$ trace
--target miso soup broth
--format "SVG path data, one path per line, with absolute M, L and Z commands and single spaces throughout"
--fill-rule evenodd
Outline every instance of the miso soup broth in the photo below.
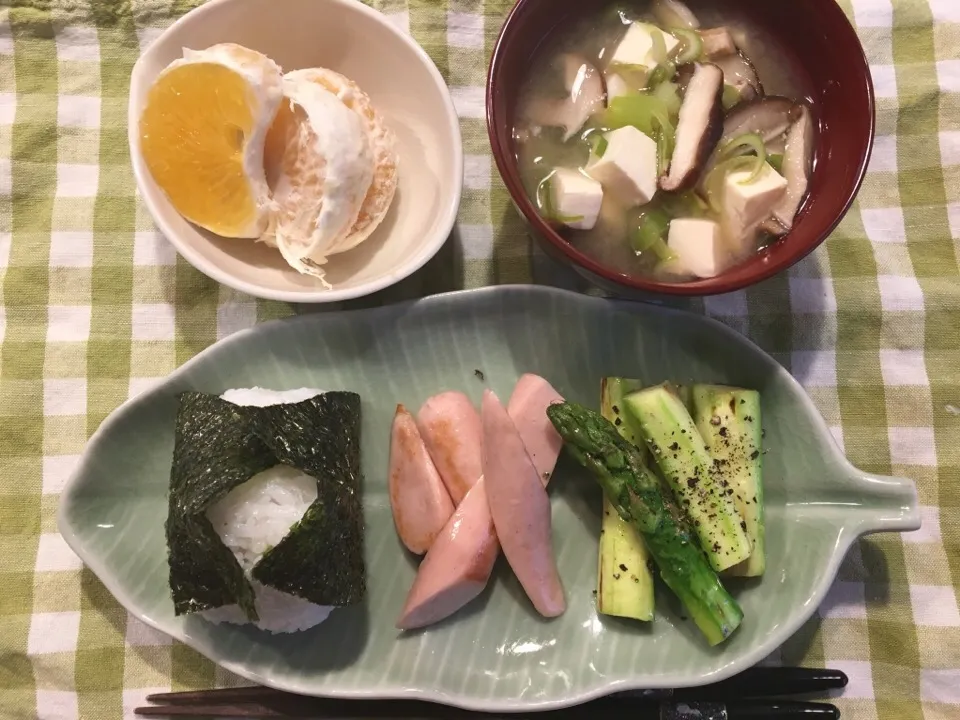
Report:
M 625 275 L 681 282 L 718 275 L 788 233 L 806 197 L 816 144 L 816 115 L 795 66 L 762 29 L 723 8 L 723 3 L 685 4 L 672 0 L 609 6 L 566 30 L 538 54 L 522 91 L 514 134 L 524 187 L 543 217 L 558 229 L 574 246 L 599 263 Z

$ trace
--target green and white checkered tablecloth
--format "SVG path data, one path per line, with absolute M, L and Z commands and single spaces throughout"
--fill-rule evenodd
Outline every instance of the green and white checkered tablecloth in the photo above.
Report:
M 132 718 L 132 709 L 148 691 L 207 687 L 237 682 L 204 659 L 132 619 L 69 550 L 55 527 L 58 494 L 94 429 L 122 401 L 157 381 L 200 350 L 235 330 L 295 311 L 284 304 L 259 302 L 218 286 L 191 268 L 157 232 L 135 191 L 128 158 L 125 121 L 129 75 L 139 52 L 192 3 L 179 0 L 3 0 L 0 4 L 0 600 L 0 718 Z M 851 677 L 840 704 L 846 718 L 893 720 L 960 719 L 960 46 L 960 0 L 841 0 L 867 48 L 878 97 L 878 131 L 872 163 L 857 204 L 823 248 L 789 272 L 749 291 L 686 304 L 744 332 L 784 363 L 805 385 L 855 464 L 870 472 L 910 476 L 918 483 L 924 528 L 912 534 L 866 538 L 848 556 L 825 604 L 772 661 L 838 667 Z M 415 36 L 447 77 L 460 115 L 466 155 L 463 202 L 456 235 L 426 269 L 401 285 L 356 306 L 486 284 L 535 281 L 579 285 L 532 248 L 490 161 L 483 117 L 483 87 L 490 48 L 511 0 L 378 0 L 374 4 Z

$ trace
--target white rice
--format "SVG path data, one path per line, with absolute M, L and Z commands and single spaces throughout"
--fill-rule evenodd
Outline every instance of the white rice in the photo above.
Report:
M 292 467 L 278 465 L 256 475 L 237 487 L 208 509 L 206 513 L 221 539 L 232 551 L 245 571 L 250 572 L 266 551 L 278 544 L 317 498 L 316 480 Z
M 279 543 L 317 498 L 316 480 L 294 468 L 278 465 L 254 476 L 233 490 L 207 510 L 207 516 L 223 542 L 229 547 L 248 576 L 255 592 L 255 604 L 259 618 L 256 627 L 275 633 L 286 633 L 304 630 L 323 622 L 334 608 L 318 605 L 262 584 L 249 577 L 252 569 L 267 550 Z M 227 390 L 221 398 L 238 405 L 263 407 L 276 404 L 301 402 L 324 392 L 307 388 L 285 391 L 251 388 Z M 248 624 L 247 618 L 236 604 L 203 611 L 204 618 L 216 623 Z

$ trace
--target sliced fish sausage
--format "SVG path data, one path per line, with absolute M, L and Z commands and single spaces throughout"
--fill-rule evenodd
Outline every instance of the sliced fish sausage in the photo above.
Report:
M 398 629 L 413 629 L 433 624 L 451 615 L 482 592 L 490 577 L 500 549 L 489 508 L 482 476 L 459 505 L 423 560 L 396 625 Z
M 545 486 L 556 464 L 563 442 L 547 416 L 546 409 L 549 405 L 563 402 L 563 397 L 542 377 L 532 374 L 525 374 L 518 381 L 512 393 L 507 406 L 507 413 L 513 421 L 522 439 L 527 452 L 541 476 Z
M 482 592 L 493 570 L 500 548 L 490 510 L 484 481 L 482 476 L 459 505 L 422 561 L 396 626 L 401 629 L 411 629 L 433 624 L 453 614 Z M 547 439 L 540 448 L 555 448 L 552 456 L 542 449 L 535 452 L 535 463 L 538 473 L 546 485 L 555 466 L 562 443 L 559 435 L 552 439 L 548 433 L 556 433 L 546 414 L 547 405 L 563 400 L 544 379 L 532 375 L 522 377 L 514 392 L 518 399 L 511 398 L 508 409 L 523 438 L 535 444 L 535 438 L 541 431 Z M 542 388 L 536 394 L 528 391 L 536 384 Z
M 483 469 L 488 503 L 498 539 L 511 567 L 537 611 L 545 617 L 556 617 L 566 610 L 564 594 L 552 547 L 551 510 L 550 501 L 538 471 L 530 457 L 515 424 L 495 394 L 486 389 L 482 402 L 481 413 L 483 433 Z
M 417 427 L 415 419 L 402 405 L 398 404 L 392 426 L 388 478 L 391 508 L 397 532 L 404 545 L 412 552 L 419 555 L 426 553 L 453 513 L 455 508 L 444 484 L 429 454 Z
M 448 391 L 428 398 L 417 413 L 417 425 L 432 459 L 455 505 L 459 504 L 481 475 L 481 433 L 480 416 L 470 399 L 462 392 Z

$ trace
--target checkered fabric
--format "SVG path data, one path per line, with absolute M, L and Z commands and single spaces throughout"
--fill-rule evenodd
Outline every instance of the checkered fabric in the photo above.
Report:
M 191 268 L 156 231 L 134 188 L 127 150 L 125 118 L 129 76 L 139 52 L 192 3 L 179 0 L 6 0 L 0 3 L 0 585 L 0 718 L 126 718 L 149 691 L 208 687 L 237 682 L 189 649 L 147 628 L 129 616 L 68 548 L 54 526 L 58 495 L 91 433 L 112 410 L 218 339 L 260 321 L 296 311 L 285 304 L 260 302 L 218 286 Z M 924 527 L 915 533 L 867 538 L 853 548 L 819 613 L 769 661 L 839 667 L 851 682 L 839 703 L 846 718 L 892 720 L 955 720 L 960 714 L 960 244 L 960 0 L 840 0 L 854 22 L 869 56 L 878 98 L 878 131 L 870 170 L 856 204 L 826 245 L 792 270 L 751 290 L 682 305 L 717 318 L 751 337 L 792 371 L 813 397 L 852 461 L 867 472 L 911 476 L 918 484 Z M 374 3 L 426 48 L 448 81 L 460 118 L 466 154 L 464 192 L 457 233 L 426 270 L 387 292 L 349 305 L 361 306 L 465 287 L 531 281 L 583 287 L 533 249 L 491 164 L 483 117 L 483 87 L 488 56 L 510 0 L 380 0 Z

